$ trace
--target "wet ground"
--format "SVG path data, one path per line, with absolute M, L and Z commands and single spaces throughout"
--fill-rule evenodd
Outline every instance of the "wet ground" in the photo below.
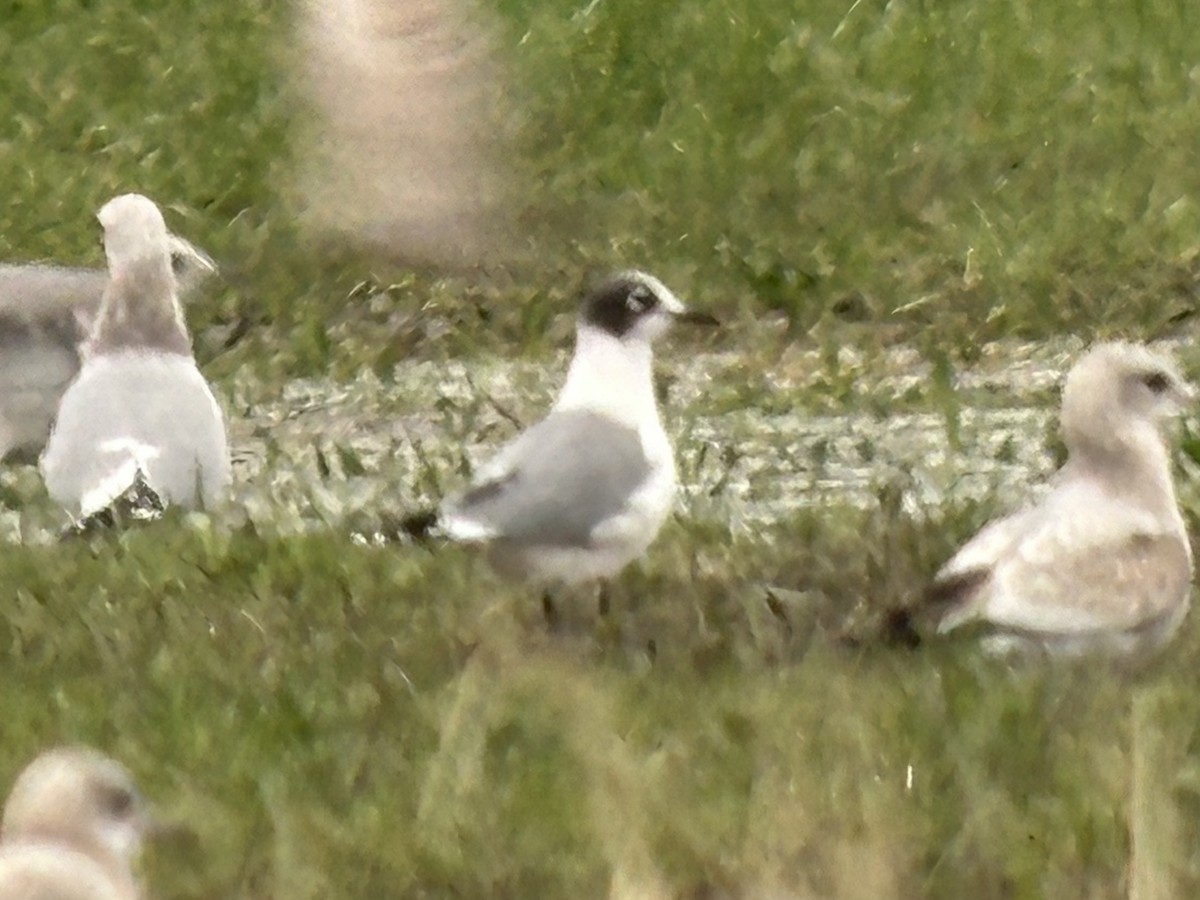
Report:
M 730 353 L 698 355 L 689 360 L 665 353 L 661 370 L 669 384 L 663 415 L 677 448 L 682 504 L 693 515 L 723 515 L 748 524 L 773 523 L 799 507 L 837 503 L 870 504 L 880 484 L 903 480 L 913 504 L 1014 493 L 1054 467 L 1045 443 L 1054 410 L 1045 403 L 1058 381 L 1066 352 L 1013 346 L 1002 365 L 991 355 L 957 380 L 963 394 L 988 392 L 999 405 L 943 411 L 915 409 L 907 396 L 928 377 L 927 367 L 909 351 L 895 351 L 869 362 L 843 352 L 837 370 L 854 384 L 846 403 L 873 409 L 839 415 L 810 411 L 804 397 L 811 383 L 824 378 L 824 364 L 815 353 L 781 361 L 776 371 L 748 373 L 743 357 Z M 566 365 L 565 355 L 542 364 L 528 362 L 441 366 L 425 362 L 398 370 L 391 385 L 369 374 L 344 385 L 312 380 L 290 383 L 281 398 L 255 400 L 251 387 L 239 399 L 249 416 L 234 425 L 237 466 L 244 499 L 255 517 L 283 508 L 293 522 L 335 521 L 353 510 L 404 510 L 463 484 L 471 467 L 525 423 L 533 422 L 552 400 Z M 889 396 L 902 411 L 886 414 Z

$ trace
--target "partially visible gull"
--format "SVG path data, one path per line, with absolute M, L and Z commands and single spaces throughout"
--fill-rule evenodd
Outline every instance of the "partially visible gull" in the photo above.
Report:
M 443 504 L 440 524 L 453 540 L 487 544 L 493 564 L 501 572 L 545 583 L 568 584 L 611 577 L 643 553 L 656 536 L 675 500 L 676 473 L 672 448 L 660 420 L 652 379 L 652 342 L 677 321 L 716 324 L 710 315 L 690 312 L 659 280 L 642 272 L 626 272 L 584 296 L 578 324 L 575 351 L 563 389 L 547 417 L 520 434 L 480 469 L 472 487 Z
M 522 178 L 520 158 L 511 139 L 517 127 L 506 111 L 515 92 L 496 48 L 504 46 L 487 5 L 465 0 L 302 0 L 296 6 L 301 42 L 301 85 L 315 113 L 297 151 L 298 189 L 303 199 L 302 225 L 407 262 L 469 268 L 517 251 L 518 214 L 525 208 L 531 178 Z
M 116 762 L 89 748 L 58 748 L 40 755 L 19 774 L 6 803 L 0 828 L 0 897 L 13 900 L 135 900 L 142 895 L 132 867 L 152 823 L 149 812 L 129 773 Z
M 993 633 L 988 646 L 999 651 L 1042 648 L 1050 652 L 1072 654 L 1094 650 L 1127 653 L 1158 647 L 1176 631 L 1188 609 L 1192 571 L 1191 549 L 1174 490 L 1168 447 L 1162 431 L 1163 419 L 1180 413 L 1193 400 L 1193 392 L 1172 360 L 1139 344 L 1103 343 L 1092 347 L 1070 371 L 1063 391 L 1061 429 L 1069 457 L 1042 500 L 987 526 L 955 555 L 937 575 L 930 595 L 946 607 L 938 630 L 945 632 L 971 621 L 985 621 Z
M 0 264 L 0 460 L 14 455 L 34 459 L 44 448 L 60 398 L 80 367 L 79 347 L 87 337 L 96 318 L 108 276 L 106 270 L 30 264 L 26 265 Z M 172 265 L 184 294 L 217 270 L 209 256 L 175 235 L 169 235 Z
M 190 340 L 177 299 L 166 228 L 158 208 L 146 198 L 132 193 L 112 199 L 99 211 L 109 268 L 109 279 L 95 324 L 83 347 L 82 369 L 64 394 L 41 464 L 50 495 L 79 520 L 103 509 L 141 479 L 163 502 L 191 508 L 214 506 L 224 497 L 231 480 L 229 447 L 222 413 L 194 361 Z

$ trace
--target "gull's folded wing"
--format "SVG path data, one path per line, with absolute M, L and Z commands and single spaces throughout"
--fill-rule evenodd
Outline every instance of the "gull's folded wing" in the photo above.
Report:
M 596 527 L 623 511 L 631 495 L 649 474 L 650 468 L 637 432 L 604 416 L 585 412 L 554 413 L 521 435 L 499 454 L 495 462 L 484 469 L 484 479 L 460 496 L 449 501 L 443 511 L 443 524 L 452 537 L 463 540 L 503 539 L 550 546 L 587 546 Z

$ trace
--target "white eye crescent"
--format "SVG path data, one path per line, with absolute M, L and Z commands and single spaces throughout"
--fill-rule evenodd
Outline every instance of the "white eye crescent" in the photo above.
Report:
M 627 306 L 632 312 L 642 313 L 653 307 L 655 303 L 655 298 L 652 292 L 643 287 L 639 286 L 631 290 L 627 297 Z

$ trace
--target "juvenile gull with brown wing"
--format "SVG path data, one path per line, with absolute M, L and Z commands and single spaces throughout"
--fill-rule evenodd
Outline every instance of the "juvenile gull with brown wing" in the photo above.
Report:
M 1193 391 L 1170 359 L 1141 345 L 1117 342 L 1094 345 L 1070 370 L 1063 393 L 1061 427 L 1069 457 L 1042 500 L 985 527 L 941 569 L 932 587 L 932 598 L 948 606 L 938 628 L 945 632 L 971 621 L 985 621 L 994 633 L 988 642 L 993 649 L 1040 647 L 1052 652 L 1075 653 L 1098 649 L 1127 653 L 1160 645 L 1175 632 L 1187 611 L 1191 587 L 1192 559 L 1189 541 L 1175 496 L 1168 447 L 1161 429 L 1163 419 L 1177 414 L 1192 401 Z
M 152 823 L 148 810 L 128 772 L 116 762 L 88 748 L 71 747 L 52 750 L 40 755 L 19 774 L 5 805 L 0 831 L 0 897 L 21 900 L 135 900 L 142 894 L 132 867 Z

